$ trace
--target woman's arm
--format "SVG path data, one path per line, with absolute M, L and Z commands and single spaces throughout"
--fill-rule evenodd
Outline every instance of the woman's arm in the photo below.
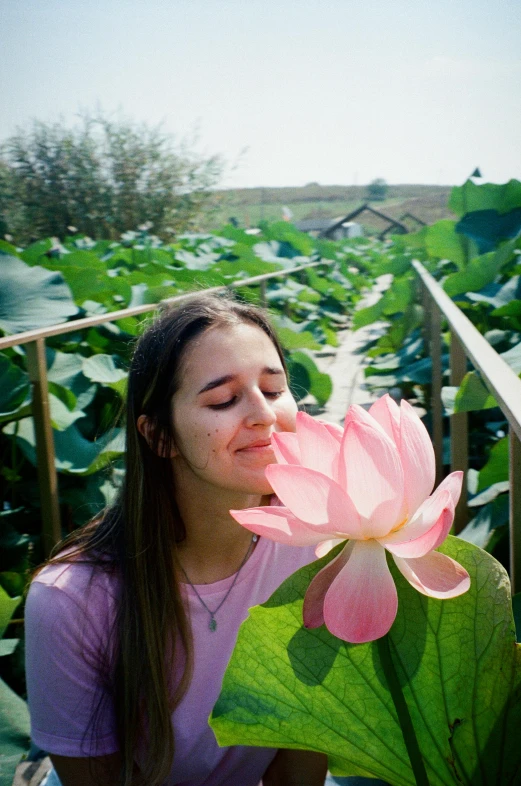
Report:
M 327 755 L 311 751 L 280 749 L 263 776 L 263 786 L 323 786 L 327 773 Z

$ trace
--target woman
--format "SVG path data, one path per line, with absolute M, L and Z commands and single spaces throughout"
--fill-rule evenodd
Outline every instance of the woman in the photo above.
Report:
M 314 559 L 313 550 L 287 547 L 255 537 L 232 520 L 229 510 L 266 504 L 271 492 L 263 471 L 275 459 L 269 442 L 272 432 L 294 430 L 296 405 L 288 387 L 283 355 L 275 334 L 261 310 L 225 299 L 200 295 L 163 314 L 149 327 L 137 344 L 129 373 L 126 434 L 127 444 L 125 481 L 114 506 L 62 544 L 57 555 L 35 576 L 27 599 L 27 677 L 33 741 L 49 753 L 63 786 L 106 784 L 183 784 L 187 786 L 243 786 L 295 784 L 313 786 L 324 783 L 327 759 L 319 754 L 238 747 L 220 749 L 207 722 L 242 620 L 251 606 L 265 601 L 287 576 Z

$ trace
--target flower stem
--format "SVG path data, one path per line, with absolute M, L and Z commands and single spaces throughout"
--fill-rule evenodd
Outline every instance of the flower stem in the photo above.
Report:
M 388 633 L 376 641 L 381 663 L 397 713 L 404 740 L 417 786 L 429 786 L 429 782 L 412 721 L 392 658 L 389 642 Z

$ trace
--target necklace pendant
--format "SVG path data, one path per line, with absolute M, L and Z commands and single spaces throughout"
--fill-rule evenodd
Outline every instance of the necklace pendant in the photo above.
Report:
M 208 626 L 210 631 L 214 632 L 215 631 L 217 627 L 217 623 L 215 619 L 212 617 L 209 622 L 209 624 Z

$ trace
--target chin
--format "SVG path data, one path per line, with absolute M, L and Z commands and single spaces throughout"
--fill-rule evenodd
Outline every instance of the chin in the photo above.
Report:
M 270 496 L 274 493 L 272 488 L 266 478 L 261 478 L 256 482 L 249 484 L 244 484 L 242 489 L 245 493 L 249 495 Z

